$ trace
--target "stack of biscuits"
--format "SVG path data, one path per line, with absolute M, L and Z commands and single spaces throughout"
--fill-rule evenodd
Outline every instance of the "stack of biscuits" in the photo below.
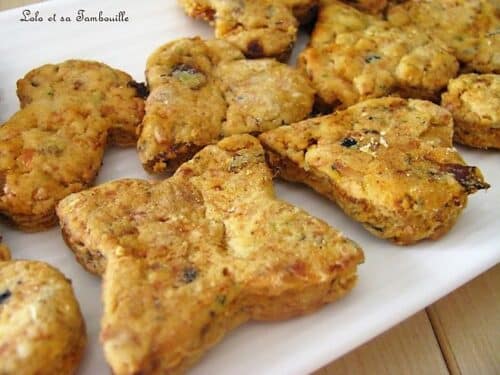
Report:
M 345 295 L 353 288 L 364 253 L 360 246 L 323 221 L 276 197 L 272 180 L 277 177 L 307 185 L 330 200 L 374 235 L 403 246 L 441 237 L 450 230 L 466 206 L 469 195 L 489 187 L 478 167 L 466 165 L 452 141 L 471 147 L 499 150 L 500 142 L 500 16 L 493 0 L 399 0 L 342 1 L 328 0 L 178 0 L 187 14 L 214 24 L 216 39 L 186 38 L 168 42 L 152 53 L 146 64 L 146 84 L 137 83 L 128 74 L 98 62 L 74 60 L 37 67 L 16 83 L 21 109 L 0 127 L 0 214 L 22 231 L 40 231 L 59 223 L 66 242 L 83 268 L 104 279 L 101 339 L 107 362 L 116 375 L 183 373 L 234 328 L 250 320 L 281 320 L 309 313 Z M 9 249 L 0 243 L 0 348 L 0 374 L 35 373 L 75 373 L 86 345 L 85 325 L 70 283 L 58 270 L 42 262 L 11 260 Z M 100 168 L 107 145 L 134 146 L 145 171 L 163 178 L 152 180 L 122 179 L 91 188 Z M 286 65 L 301 25 L 313 29 L 309 46 L 300 54 L 297 68 Z

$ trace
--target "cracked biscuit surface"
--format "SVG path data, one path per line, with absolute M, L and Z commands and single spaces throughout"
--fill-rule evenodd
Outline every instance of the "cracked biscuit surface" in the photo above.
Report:
M 275 197 L 271 174 L 264 161 L 264 152 L 258 141 L 249 135 L 227 137 L 216 145 L 208 146 L 179 168 L 174 176 L 161 182 L 134 180 L 115 181 L 68 197 L 59 204 L 58 213 L 65 238 L 81 264 L 87 269 L 104 277 L 104 313 L 101 336 L 107 361 L 116 375 L 143 373 L 152 374 L 179 373 L 194 363 L 229 330 L 251 319 L 264 320 L 284 319 L 310 312 L 342 296 L 354 286 L 357 265 L 363 261 L 363 254 L 359 247 L 322 221 Z
M 388 0 L 343 0 L 343 2 L 359 9 L 363 11 L 367 11 L 371 13 L 378 13 L 385 9 L 388 4 Z
M 392 95 L 433 100 L 437 100 L 441 89 L 446 87 L 448 80 L 456 76 L 458 65 L 456 58 L 445 49 L 441 42 L 413 27 L 396 28 L 377 17 L 362 13 L 351 7 L 336 1 L 329 1 L 321 4 L 318 21 L 312 36 L 310 46 L 299 56 L 299 65 L 307 73 L 318 93 L 320 110 L 329 110 L 335 107 L 346 107 L 366 99 Z
M 395 98 L 381 98 L 366 101 L 328 116 L 321 117 L 286 126 L 261 134 L 260 139 L 267 153 L 268 161 L 278 174 L 285 179 L 304 183 L 334 201 L 350 216 L 361 223 L 374 235 L 391 240 L 399 244 L 410 244 L 427 238 L 437 239 L 451 228 L 466 204 L 468 195 L 480 189 L 488 188 L 478 168 L 467 166 L 458 153 L 452 146 L 453 122 L 450 113 L 437 105 L 426 101 Z
M 75 372 L 83 355 L 86 342 L 85 326 L 78 303 L 75 297 L 69 280 L 60 272 L 47 264 L 40 262 L 2 259 L 0 254 L 0 349 L 0 373 L 6 375 L 29 374 L 50 375 L 54 374 L 69 375 Z
M 204 41 L 198 38 L 175 40 L 159 48 L 148 60 L 146 74 L 151 91 L 146 104 L 146 114 L 140 129 L 138 145 L 139 156 L 145 169 L 150 173 L 173 172 L 183 162 L 189 159 L 205 145 L 214 143 L 226 136 L 244 133 L 257 133 L 306 118 L 313 108 L 314 92 L 307 79 L 299 71 L 271 59 L 246 60 L 238 50 L 223 40 Z
M 126 73 L 95 61 L 69 60 L 59 64 L 48 64 L 32 70 L 17 82 L 17 93 L 22 107 L 39 100 L 53 99 L 75 96 L 86 102 L 90 102 L 96 106 L 101 116 L 109 125 L 109 143 L 121 146 L 134 146 L 137 138 L 137 127 L 141 121 L 144 111 L 144 102 L 142 98 L 146 95 L 144 87 L 133 80 L 131 76 Z
M 215 25 L 215 36 L 233 43 L 249 58 L 273 57 L 282 60 L 287 60 L 296 39 L 298 27 L 297 17 L 304 24 L 312 19 L 318 0 L 182 0 L 178 1 L 190 16 L 208 21 Z
M 454 140 L 459 143 L 473 147 L 482 148 L 493 148 L 500 149 L 500 76 L 493 74 L 467 74 L 450 81 L 448 85 L 448 89 L 442 96 L 442 106 L 449 110 L 452 114 L 454 119 Z
M 71 60 L 57 65 L 46 65 L 31 72 L 18 82 L 18 94 L 21 100 L 22 109 L 16 113 L 0 127 L 0 213 L 6 216 L 17 226 L 24 230 L 31 231 L 46 229 L 56 223 L 55 207 L 59 200 L 69 194 L 86 188 L 93 182 L 102 163 L 103 154 L 107 143 L 129 144 L 134 137 L 129 134 L 134 132 L 143 115 L 143 99 L 138 96 L 137 88 L 129 85 L 131 78 L 124 73 L 112 69 L 101 63 Z
M 399 4 L 391 4 L 387 11 L 387 19 L 391 24 L 402 27 L 409 25 L 416 27 L 424 32 L 430 33 L 444 42 L 461 63 L 464 70 L 485 73 L 500 73 L 500 3 L 496 0 L 409 0 Z

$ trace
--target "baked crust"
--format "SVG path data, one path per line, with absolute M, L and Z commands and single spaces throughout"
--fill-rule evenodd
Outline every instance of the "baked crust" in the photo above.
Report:
M 345 294 L 354 285 L 357 265 L 363 261 L 363 254 L 359 247 L 322 221 L 275 197 L 270 170 L 265 165 L 263 149 L 255 138 L 246 135 L 228 137 L 216 145 L 208 146 L 179 168 L 174 176 L 161 182 L 134 180 L 115 181 L 68 197 L 59 204 L 58 210 L 61 226 L 68 243 L 81 263 L 90 271 L 104 274 L 103 298 L 105 307 L 101 335 L 107 360 L 115 374 L 148 373 L 152 374 L 179 373 L 191 365 L 222 338 L 226 332 L 250 319 L 265 320 L 284 319 L 311 312 Z
M 18 93 L 22 108 L 0 127 L 0 212 L 21 229 L 28 231 L 37 231 L 52 227 L 56 222 L 55 207 L 59 200 L 71 193 L 81 190 L 91 185 L 101 166 L 106 143 L 125 145 L 135 143 L 135 132 L 144 112 L 143 98 L 139 97 L 138 89 L 127 74 L 96 62 L 70 60 L 56 65 L 45 65 L 30 72 L 18 82 Z
M 140 128 L 138 147 L 139 156 L 144 167 L 149 173 L 173 172 L 179 165 L 188 160 L 205 145 L 212 144 L 224 137 L 236 134 L 247 133 L 257 134 L 263 131 L 304 119 L 311 113 L 314 100 L 314 92 L 305 76 L 299 71 L 271 59 L 245 60 L 238 50 L 225 41 L 204 41 L 198 38 L 176 40 L 159 48 L 148 60 L 146 73 L 151 92 L 146 103 L 146 115 Z
M 120 146 L 132 146 L 136 144 L 137 136 L 137 128 L 141 121 L 144 114 L 144 102 L 143 98 L 146 94 L 143 87 L 133 80 L 131 76 L 124 72 L 110 67 L 100 62 L 80 60 L 68 60 L 59 64 L 47 64 L 33 70 L 17 82 L 17 93 L 22 108 L 31 103 L 38 100 L 57 99 L 61 97 L 75 96 L 95 104 L 101 116 L 109 125 L 109 143 Z
M 437 40 L 413 27 L 397 28 L 377 17 L 364 13 L 337 1 L 322 2 L 317 23 L 313 33 L 310 46 L 299 55 L 299 65 L 308 75 L 317 91 L 322 104 L 328 110 L 336 107 L 343 108 L 367 99 L 391 95 L 424 99 L 438 101 L 440 93 L 450 79 L 456 76 L 459 66 L 455 57 Z
M 0 129 L 0 213 L 11 219 L 20 228 L 27 231 L 34 231 L 48 228 L 56 223 L 55 208 L 58 201 L 71 193 L 84 189 L 92 183 L 101 165 L 107 137 L 107 126 L 93 106 L 81 102 L 75 99 L 63 98 L 52 100 L 37 100 L 12 116 Z
M 430 33 L 444 42 L 461 63 L 463 71 L 474 71 L 484 73 L 500 73 L 500 9 L 496 0 L 409 0 L 398 4 L 390 4 L 387 13 L 387 19 L 391 24 L 401 27 L 410 25 L 416 27 L 423 32 Z
M 480 189 L 488 188 L 478 168 L 467 166 L 452 145 L 453 121 L 449 112 L 430 102 L 395 98 L 383 98 L 369 100 L 330 115 L 309 120 L 263 133 L 260 137 L 267 154 L 268 162 L 283 179 L 305 183 L 337 203 L 349 216 L 362 223 L 365 228 L 378 237 L 389 239 L 404 246 L 427 238 L 437 239 L 451 228 L 466 204 L 468 195 Z
M 48 375 L 57 374 L 66 375 L 73 374 L 80 363 L 86 343 L 85 325 L 70 283 L 58 270 L 41 261 L 0 261 L 0 348 L 0 374 L 33 374 Z
M 298 23 L 297 18 L 303 23 L 308 23 L 313 19 L 318 1 L 313 0 L 192 0 L 179 0 L 180 4 L 190 16 L 208 21 L 215 25 L 215 37 L 227 40 L 236 46 L 249 58 L 273 57 L 281 61 L 287 60 L 297 37 Z
M 381 11 L 385 9 L 388 4 L 388 0 L 343 0 L 343 2 L 347 3 L 347 4 L 357 8 L 362 11 L 366 11 L 370 13 L 376 14 L 381 12 Z
M 493 148 L 500 149 L 500 76 L 493 74 L 467 74 L 450 81 L 448 85 L 448 89 L 442 96 L 442 106 L 449 110 L 453 116 L 455 125 L 454 128 L 454 140 L 459 143 L 473 147 L 482 148 Z
M 2 243 L 2 237 L 0 234 L 0 261 L 6 261 L 10 259 L 10 253 L 9 249 L 6 245 Z

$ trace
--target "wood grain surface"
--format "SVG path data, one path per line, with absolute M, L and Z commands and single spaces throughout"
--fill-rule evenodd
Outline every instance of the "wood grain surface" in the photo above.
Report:
M 500 375 L 500 264 L 493 268 L 416 315 L 375 339 L 318 371 L 315 375 L 338 375 L 342 374 L 369 375 L 401 374 L 410 375 L 430 374 L 473 375 Z
M 354 374 L 358 375 L 379 374 L 431 374 L 440 375 L 448 374 L 447 367 L 428 318 L 425 312 L 420 312 L 394 328 L 319 371 L 314 375 L 335 375 Z
M 500 265 L 497 266 L 446 297 L 387 332 L 316 372 L 315 375 L 342 375 L 346 374 L 365 375 L 390 375 L 395 374 L 414 375 L 427 374 L 438 375 L 442 374 L 463 375 L 500 375 Z M 38 2 L 31 0 L 0 0 L 0 10 L 26 5 Z
M 500 264 L 426 309 L 430 319 L 451 373 L 456 374 L 500 374 Z

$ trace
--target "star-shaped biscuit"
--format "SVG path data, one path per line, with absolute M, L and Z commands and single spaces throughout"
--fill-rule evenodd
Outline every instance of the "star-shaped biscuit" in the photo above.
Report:
M 359 247 L 322 221 L 275 197 L 271 174 L 264 161 L 264 152 L 258 141 L 248 134 L 228 137 L 216 145 L 207 146 L 190 161 L 182 165 L 172 178 L 159 182 L 132 180 L 115 181 L 68 197 L 58 205 L 58 214 L 64 236 L 81 264 L 87 269 L 104 277 L 103 290 L 104 312 L 101 335 L 106 357 L 114 374 L 161 373 L 178 373 L 190 366 L 223 337 L 227 331 L 251 319 L 264 320 L 284 319 L 313 311 L 345 294 L 354 285 L 357 265 L 363 261 L 363 254 Z
M 224 39 L 234 44 L 249 58 L 273 57 L 283 61 L 288 58 L 295 42 L 299 23 L 297 18 L 303 23 L 309 22 L 313 17 L 318 1 L 313 0 L 179 0 L 180 4 L 190 16 L 208 21 L 215 25 L 215 34 L 216 38 Z
M 427 101 L 392 98 L 371 99 L 334 114 L 278 128 L 262 134 L 260 138 L 267 153 L 269 163 L 285 179 L 305 183 L 335 202 L 350 216 L 364 225 L 370 232 L 379 237 L 390 239 L 400 244 L 409 244 L 427 238 L 435 239 L 447 232 L 452 226 L 466 205 L 468 194 L 490 187 L 484 180 L 478 168 L 467 166 L 452 144 L 453 122 L 451 114 L 443 108 Z
M 394 95 L 432 100 L 438 100 L 440 92 L 446 85 L 450 79 L 456 76 L 459 66 L 456 59 L 440 41 L 414 27 L 398 28 L 379 18 L 359 11 L 345 4 L 332 0 L 322 2 L 310 45 L 299 57 L 299 65 L 307 73 L 318 93 L 318 102 L 320 111 L 327 111 L 336 107 L 344 108 L 366 99 Z
M 101 165 L 105 148 L 109 142 L 128 146 L 135 138 L 134 133 L 143 116 L 144 102 L 130 76 L 100 63 L 71 60 L 58 65 L 47 65 L 34 70 L 18 81 L 18 92 L 22 108 L 0 127 L 0 212 L 22 229 L 32 231 L 44 229 L 56 223 L 55 207 L 59 200 L 71 193 L 84 189 L 92 183 Z
M 215 143 L 223 137 L 244 133 L 256 134 L 283 125 L 302 120 L 311 112 L 314 100 L 314 91 L 305 76 L 297 70 L 271 59 L 246 60 L 239 50 L 222 40 L 203 41 L 199 38 L 178 40 L 164 45 L 154 52 L 148 60 L 146 74 L 151 93 L 147 99 L 146 114 L 141 126 L 138 144 L 138 153 L 144 168 L 150 173 L 171 172 L 206 145 Z
M 69 375 L 74 373 L 80 363 L 86 343 L 85 325 L 69 280 L 59 271 L 47 264 L 35 261 L 10 260 L 10 255 L 5 247 L 2 255 L 2 245 L 0 246 L 0 374 L 54 374 Z

